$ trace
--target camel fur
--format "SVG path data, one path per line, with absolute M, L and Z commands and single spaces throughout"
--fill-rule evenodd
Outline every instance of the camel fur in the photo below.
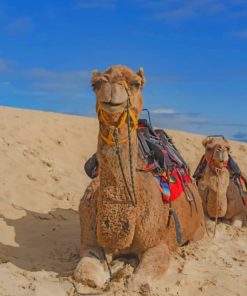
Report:
M 235 224 L 241 226 L 243 221 L 246 219 L 247 209 L 242 200 L 239 188 L 235 181 L 234 177 L 227 166 L 229 157 L 230 147 L 229 143 L 226 139 L 219 137 L 208 137 L 202 141 L 205 148 L 205 156 L 207 164 L 204 174 L 198 183 L 198 187 L 203 203 L 205 214 L 211 218 L 219 217 L 230 221 L 233 225 Z
M 139 263 L 132 278 L 132 283 L 145 284 L 161 277 L 166 271 L 169 265 L 169 252 L 177 247 L 175 228 L 173 218 L 169 227 L 167 226 L 168 212 L 168 206 L 163 203 L 161 194 L 151 173 L 144 173 L 135 169 L 144 167 L 146 163 L 139 151 L 136 131 L 132 130 L 131 137 L 133 172 L 133 177 L 135 184 L 135 194 L 137 201 L 136 207 L 132 204 L 125 185 L 114 145 L 108 145 L 102 136 L 107 138 L 110 133 L 110 126 L 99 120 L 99 133 L 97 151 L 97 158 L 99 162 L 99 176 L 91 182 L 80 202 L 79 211 L 81 230 L 81 259 L 75 271 L 74 276 L 77 281 L 92 287 L 102 287 L 109 279 L 109 274 L 104 258 L 105 254 L 110 264 L 116 258 L 130 254 L 135 256 L 139 259 Z M 137 119 L 143 108 L 142 90 L 145 80 L 142 68 L 136 73 L 128 67 L 118 65 L 110 67 L 103 73 L 94 70 L 91 81 L 96 97 L 96 108 L 103 110 L 104 120 L 114 127 L 118 123 L 125 108 L 129 93 L 131 97 L 131 109 Z M 198 209 L 187 201 L 184 192 L 173 204 L 173 208 L 177 214 L 181 225 L 183 243 L 192 240 L 200 240 L 204 234 L 204 215 L 200 197 L 195 184 L 189 184 L 189 188 L 193 191 Z M 129 145 L 127 140 L 120 144 L 120 156 L 123 162 L 123 170 L 132 193 L 129 158 Z M 122 141 L 128 137 L 127 122 L 119 130 L 119 140 Z M 127 91 L 124 82 L 129 86 Z

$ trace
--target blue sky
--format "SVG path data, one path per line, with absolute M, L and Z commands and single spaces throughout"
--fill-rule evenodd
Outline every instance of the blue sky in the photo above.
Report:
M 95 100 L 89 84 L 91 71 L 96 68 L 102 71 L 113 64 L 123 64 L 137 70 L 142 65 L 148 82 L 143 90 L 145 106 L 151 110 L 154 124 L 159 126 L 207 134 L 221 134 L 238 139 L 247 139 L 247 0 L 127 0 L 123 1 L 113 0 L 93 0 L 89 1 L 77 0 L 42 0 L 10 1 L 0 0 L 0 105 L 88 115 L 94 115 Z

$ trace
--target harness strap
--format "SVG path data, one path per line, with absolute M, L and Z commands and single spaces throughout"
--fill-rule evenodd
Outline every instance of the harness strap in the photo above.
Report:
M 181 227 L 178 217 L 176 213 L 170 206 L 169 204 L 169 213 L 167 225 L 169 228 L 170 222 L 171 217 L 173 217 L 175 226 L 177 241 L 178 244 L 180 245 L 182 242 L 182 234 Z
M 202 175 L 203 174 L 205 170 L 207 165 L 207 161 L 205 157 L 205 153 L 201 158 L 199 163 L 193 175 L 193 177 L 197 182 L 201 179 Z
M 145 159 L 146 157 L 146 159 L 150 156 L 152 156 L 151 151 L 148 145 L 147 144 L 145 137 L 143 136 L 141 131 L 138 129 L 137 131 L 137 135 L 140 143 L 141 145 L 142 152 Z
M 129 120 L 132 126 L 132 127 L 129 133 L 131 133 L 137 129 L 138 127 L 138 121 L 131 107 L 132 107 L 132 103 L 130 99 L 131 97 L 131 93 L 126 81 L 123 81 L 123 84 L 126 90 L 128 96 L 128 100 L 127 105 L 129 104 L 129 106 L 127 106 L 122 114 L 119 119 L 119 123 L 116 125 L 110 124 L 108 120 L 106 118 L 104 114 L 105 112 L 99 104 L 97 108 L 97 112 L 99 120 L 102 123 L 109 128 L 109 131 L 108 136 L 104 136 L 100 130 L 100 135 L 103 140 L 109 145 L 115 145 L 114 138 L 114 131 L 117 129 L 121 129 L 124 125 Z M 121 144 L 127 142 L 129 137 L 129 135 L 122 139 L 117 143 Z
M 120 154 L 120 150 L 118 136 L 118 131 L 116 128 L 114 136 L 115 150 L 116 153 L 118 158 L 120 168 L 125 185 L 129 196 L 132 204 L 135 207 L 137 203 L 137 200 L 135 195 L 134 186 L 133 188 L 132 186 L 133 192 L 133 196 L 128 185 L 128 182 L 124 172 L 124 167 Z M 133 186 L 133 182 L 132 185 Z M 131 167 L 131 164 L 130 165 Z
M 213 152 L 211 158 L 208 162 L 209 168 L 216 173 L 218 172 L 216 172 L 218 168 L 215 165 L 214 156 L 216 152 L 218 145 L 215 145 L 213 149 Z M 224 168 L 227 168 L 228 162 L 229 161 L 225 161 L 223 165 Z

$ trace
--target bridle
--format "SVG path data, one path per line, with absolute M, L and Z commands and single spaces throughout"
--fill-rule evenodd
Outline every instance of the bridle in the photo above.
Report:
M 228 167 L 228 161 L 224 161 L 223 164 L 222 168 L 217 167 L 215 164 L 215 162 L 214 157 L 219 147 L 219 146 L 217 143 L 213 148 L 213 152 L 211 158 L 207 161 L 208 163 L 209 168 L 214 172 L 216 176 L 218 188 L 220 185 L 220 175 L 223 169 Z M 216 213 L 214 226 L 212 238 L 214 238 L 215 237 L 217 224 L 218 218 L 218 210 Z M 218 209 L 219 193 L 219 191 L 217 191 L 216 194 L 216 209 Z M 206 231 L 209 238 L 210 236 L 209 232 L 206 225 Z
M 104 114 L 105 112 L 99 103 L 97 108 L 97 112 L 98 116 L 100 122 L 106 126 L 109 130 L 108 136 L 103 135 L 102 131 L 100 129 L 100 137 L 109 145 L 115 145 L 114 134 L 117 131 L 119 134 L 119 131 L 124 125 L 126 122 L 128 125 L 128 115 L 129 113 L 131 129 L 130 134 L 138 128 L 138 121 L 133 111 L 132 104 L 132 95 L 129 87 L 125 79 L 122 83 L 124 86 L 128 96 L 127 103 L 116 125 L 111 124 L 106 118 Z M 128 141 L 128 136 L 118 141 L 119 145 Z
M 131 136 L 132 132 L 138 128 L 138 121 L 133 111 L 132 102 L 132 94 L 127 82 L 124 80 L 122 83 L 124 86 L 128 96 L 127 102 L 125 108 L 120 117 L 116 125 L 111 124 L 106 118 L 104 114 L 105 111 L 102 108 L 99 103 L 97 108 L 97 112 L 99 120 L 102 124 L 106 126 L 109 130 L 108 136 L 104 136 L 100 128 L 100 137 L 109 145 L 115 145 L 115 153 L 116 153 L 123 178 L 126 188 L 132 204 L 135 207 L 137 204 L 137 200 L 135 190 L 134 173 L 132 155 Z M 119 145 L 128 142 L 129 146 L 129 163 L 131 180 L 132 190 L 130 190 L 128 182 L 124 172 L 124 168 L 120 153 L 121 149 Z M 128 131 L 128 135 L 122 139 L 119 139 L 119 130 L 124 127 L 124 123 L 127 123 Z
M 212 171 L 216 173 L 220 173 L 223 168 L 227 168 L 228 164 L 228 161 L 224 161 L 223 164 L 222 168 L 217 167 L 215 164 L 215 162 L 214 157 L 217 152 L 217 151 L 219 147 L 219 146 L 217 143 L 213 148 L 213 152 L 211 157 L 209 161 L 208 162 L 209 167 Z

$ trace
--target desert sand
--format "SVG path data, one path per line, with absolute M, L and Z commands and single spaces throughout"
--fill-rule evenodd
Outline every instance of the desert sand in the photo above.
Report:
M 78 116 L 72 116 L 46 112 L 0 107 L 0 291 L 0 295 L 7 296 L 51 296 L 55 295 L 64 296 L 80 295 L 83 289 L 73 281 L 72 273 L 79 259 L 80 236 L 79 221 L 77 211 L 80 199 L 90 180 L 84 173 L 83 164 L 96 149 L 98 124 L 95 119 Z M 199 242 L 192 242 L 173 253 L 168 273 L 155 286 L 151 295 L 225 295 L 247 295 L 247 228 L 237 229 L 225 224 L 218 224 L 215 239 L 206 237 Z M 202 142 L 203 136 L 171 130 L 166 130 L 172 137 L 176 145 L 190 166 L 193 172 L 203 152 Z M 105 291 L 103 295 L 141 295 L 134 291 L 127 291 L 125 287 L 126 279 L 132 271 L 132 267 L 127 265 L 122 273 L 126 276 L 121 279 L 116 278 Z M 238 162 L 243 172 L 247 175 L 247 143 L 231 142 L 233 156 Z M 208 228 L 213 227 L 213 222 L 208 222 Z

